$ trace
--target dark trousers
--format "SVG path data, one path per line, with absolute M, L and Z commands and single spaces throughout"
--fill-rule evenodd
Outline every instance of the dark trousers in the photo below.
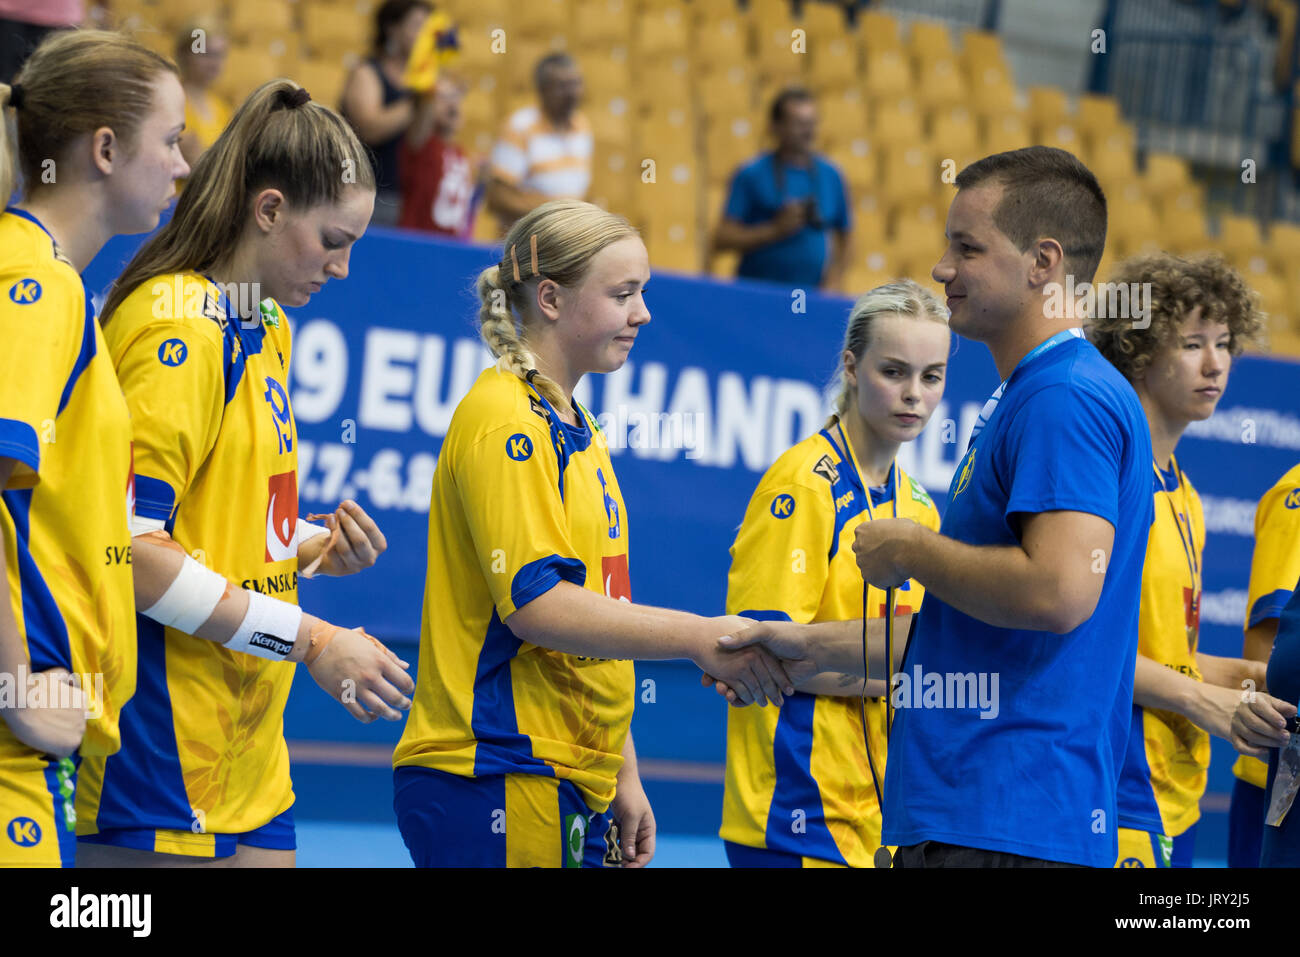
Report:
M 895 853 L 892 866 L 896 868 L 956 867 L 967 868 L 1072 868 L 1080 865 L 1047 860 L 1010 853 L 955 845 L 932 841 L 927 841 L 915 845 L 899 847 Z

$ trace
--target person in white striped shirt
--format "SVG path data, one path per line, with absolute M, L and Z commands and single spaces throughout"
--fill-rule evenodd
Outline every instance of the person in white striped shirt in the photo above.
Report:
M 590 188 L 593 136 L 588 120 L 578 109 L 583 94 L 583 78 L 574 60 L 568 54 L 556 53 L 542 58 L 534 69 L 539 105 L 520 108 L 509 117 L 491 155 L 486 204 L 498 219 L 503 233 L 515 220 L 545 201 L 561 198 L 585 199 Z

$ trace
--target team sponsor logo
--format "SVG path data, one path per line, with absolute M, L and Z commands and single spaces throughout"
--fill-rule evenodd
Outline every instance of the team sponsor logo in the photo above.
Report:
M 913 478 L 909 476 L 912 498 L 926 506 L 930 506 L 932 502 L 928 492 Z
M 275 304 L 271 299 L 263 300 L 259 303 L 259 311 L 263 324 L 272 328 L 279 329 L 280 325 L 279 314 Z
M 839 481 L 839 474 L 838 469 L 832 460 L 829 455 L 823 455 L 813 467 L 814 473 L 819 475 L 826 479 L 829 483 L 834 484 Z
M 570 814 L 565 816 L 564 822 L 565 844 L 565 867 L 582 867 L 586 839 L 587 821 L 584 814 Z
M 516 433 L 508 438 L 506 444 L 506 454 L 513 460 L 522 462 L 530 458 L 533 448 L 531 439 L 523 433 Z
M 23 305 L 33 304 L 41 298 L 42 288 L 38 281 L 28 278 L 17 280 L 9 289 L 9 297 L 14 304 Z
M 264 399 L 270 406 L 278 441 L 278 453 L 282 454 L 293 451 L 293 422 L 287 394 L 279 381 L 272 377 L 266 377 L 267 388 L 264 394 Z
M 245 579 L 240 584 L 241 588 L 258 592 L 264 594 L 276 594 L 287 593 L 297 589 L 297 572 L 281 572 L 267 577 L 255 579 Z
M 267 508 L 265 561 L 270 562 L 287 560 L 296 556 L 296 528 L 298 505 L 296 472 L 290 471 L 270 476 L 268 480 L 268 503 Z
M 541 417 L 549 424 L 551 423 L 551 418 L 550 414 L 544 406 L 534 396 L 530 395 L 529 399 L 531 411 Z
M 39 843 L 42 837 L 41 827 L 33 819 L 25 817 L 17 817 L 9 821 L 6 827 L 6 832 L 10 840 L 15 844 L 21 847 L 32 847 Z
M 973 471 L 973 466 L 975 459 L 976 449 L 972 448 L 967 455 L 959 476 L 957 484 L 954 491 L 954 497 L 961 494 L 969 484 Z
M 624 553 L 619 555 L 602 557 L 602 574 L 606 596 L 624 601 L 631 602 L 628 556 Z
M 854 500 L 855 493 L 851 490 L 835 499 L 834 505 L 837 512 L 846 507 Z
M 1285 497 L 1284 504 L 1287 509 L 1293 509 L 1300 508 L 1300 487 L 1290 491 Z
M 261 632 L 255 632 L 249 640 L 250 646 L 262 648 L 283 656 L 287 656 L 292 651 L 293 643 L 282 640 L 276 636 Z
M 175 367 L 184 363 L 188 355 L 188 349 L 186 343 L 178 338 L 172 338 L 163 342 L 159 347 L 157 355 L 160 362 L 165 365 Z
M 770 509 L 772 515 L 779 519 L 784 519 L 790 517 L 793 513 L 796 503 L 794 497 L 788 494 L 780 494 L 774 498 L 771 504 Z
M 1131 857 L 1125 859 L 1120 862 L 1119 867 L 1124 868 L 1144 868 L 1145 866 L 1140 859 Z
M 603 497 L 608 520 L 608 537 L 616 540 L 620 534 L 619 507 L 617 502 L 609 495 L 606 481 L 602 469 L 597 469 L 597 477 L 601 484 Z

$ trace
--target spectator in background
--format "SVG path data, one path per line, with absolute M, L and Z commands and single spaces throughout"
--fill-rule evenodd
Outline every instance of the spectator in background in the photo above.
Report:
M 800 87 L 783 90 L 771 105 L 770 123 L 778 144 L 776 151 L 759 156 L 734 174 L 722 219 L 713 239 L 717 251 L 736 250 L 742 254 L 737 277 L 763 279 L 801 287 L 839 286 L 847 256 L 847 238 L 850 227 L 849 198 L 842 176 L 833 164 L 813 152 L 817 123 L 817 107 L 811 94 Z
M 415 109 L 415 117 L 405 137 L 400 158 L 400 181 L 403 200 L 399 226 L 436 233 L 467 240 L 471 232 L 476 178 L 470 158 L 463 149 L 452 141 L 461 127 L 463 99 L 466 93 L 466 82 L 452 74 L 443 71 L 431 93 L 420 98 Z
M 386 0 L 377 8 L 373 55 L 357 65 L 347 79 L 342 96 L 341 111 L 371 152 L 377 187 L 377 192 L 372 224 L 393 226 L 398 220 L 401 208 L 398 167 L 401 139 L 414 118 L 413 99 L 403 83 L 403 75 L 421 27 L 434 8 L 427 0 Z
M 574 60 L 568 54 L 556 53 L 544 57 L 535 67 L 535 81 L 540 105 L 521 108 L 509 117 L 491 155 L 486 202 L 500 221 L 503 233 L 520 217 L 545 201 L 563 198 L 585 199 L 590 186 L 593 138 L 589 122 L 578 109 L 583 93 L 583 79 Z
M 200 21 L 187 26 L 176 36 L 175 55 L 186 97 L 185 128 L 180 140 L 180 149 L 186 162 L 192 169 L 200 157 L 213 143 L 225 128 L 232 114 L 230 103 L 211 90 L 225 63 L 229 43 L 223 33 L 210 22 Z
M 0 83 L 12 83 L 22 65 L 47 34 L 56 29 L 72 27 L 81 24 L 86 15 L 85 3 L 81 0 L 0 0 Z

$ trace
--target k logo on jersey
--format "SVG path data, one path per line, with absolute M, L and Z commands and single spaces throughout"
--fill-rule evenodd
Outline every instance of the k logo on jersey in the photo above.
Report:
M 17 281 L 10 287 L 8 295 L 12 302 L 18 305 L 26 305 L 33 304 L 41 298 L 42 288 L 39 282 L 34 279 L 26 278 Z
M 508 457 L 515 461 L 526 461 L 532 455 L 532 441 L 528 436 L 522 433 L 516 433 L 508 438 L 506 444 L 506 450 Z
M 1287 493 L 1284 500 L 1284 504 L 1287 509 L 1293 509 L 1300 508 L 1300 488 L 1296 488 Z
M 37 822 L 32 819 L 24 817 L 18 817 L 10 820 L 6 828 L 6 833 L 11 841 L 21 847 L 33 847 L 41 841 L 41 830 Z
M 188 356 L 188 349 L 186 343 L 177 337 L 164 341 L 159 347 L 157 355 L 160 362 L 170 367 L 179 366 L 185 362 Z
M 270 476 L 268 480 L 268 498 L 266 528 L 266 548 L 265 561 L 270 562 L 281 561 L 296 557 L 296 524 L 298 516 L 298 502 L 296 472 L 291 471 Z
M 770 509 L 772 515 L 779 519 L 784 519 L 789 517 L 793 514 L 796 504 L 794 497 L 788 494 L 780 494 L 774 498 L 771 504 Z

